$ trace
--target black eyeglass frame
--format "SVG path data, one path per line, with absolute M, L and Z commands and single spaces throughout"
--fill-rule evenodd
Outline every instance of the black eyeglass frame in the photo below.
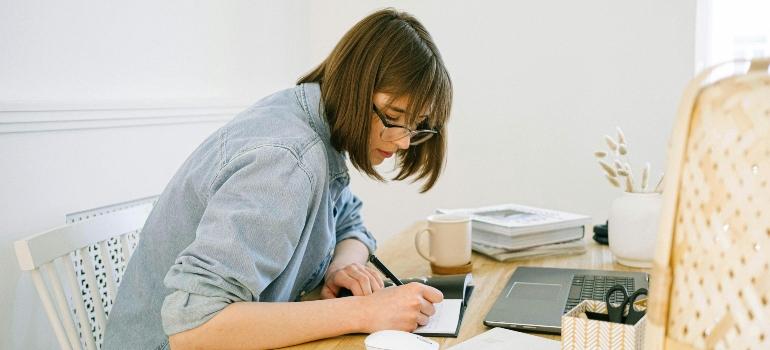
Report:
M 437 130 L 427 129 L 413 130 L 405 126 L 392 124 L 387 121 L 387 116 L 374 104 L 372 104 L 373 110 L 380 120 L 385 128 L 380 132 L 380 138 L 385 141 L 396 141 L 408 136 L 410 139 L 410 146 L 417 145 L 421 144 L 429 139 L 433 136 L 439 133 Z M 393 140 L 385 140 L 383 137 L 383 132 L 388 128 L 399 128 L 404 129 L 408 131 L 404 136 L 397 138 Z

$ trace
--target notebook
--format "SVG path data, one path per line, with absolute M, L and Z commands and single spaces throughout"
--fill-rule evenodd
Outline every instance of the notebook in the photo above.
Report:
M 431 286 L 441 291 L 445 297 L 442 302 L 435 304 L 436 313 L 429 318 L 429 323 L 416 329 L 413 333 L 425 336 L 442 337 L 457 337 L 461 325 L 465 310 L 474 288 L 472 280 L 472 274 L 467 274 L 424 277 L 401 279 L 402 283 L 419 282 Z
M 492 329 L 449 348 L 449 350 L 503 350 L 516 349 L 539 350 L 559 350 L 561 347 L 559 341 L 549 339 L 502 328 L 492 328 Z

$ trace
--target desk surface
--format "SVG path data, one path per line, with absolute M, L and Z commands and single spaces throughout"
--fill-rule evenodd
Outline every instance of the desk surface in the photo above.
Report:
M 476 287 L 466 310 L 458 338 L 446 338 L 434 337 L 430 338 L 440 343 L 442 349 L 466 340 L 489 329 L 483 323 L 484 318 L 512 273 L 517 266 L 530 266 L 553 267 L 632 271 L 639 270 L 623 266 L 613 262 L 612 255 L 607 246 L 597 244 L 587 236 L 587 253 L 580 255 L 553 257 L 502 263 L 473 252 L 472 258 L 474 283 Z M 422 222 L 418 222 L 390 239 L 380 242 L 377 255 L 396 275 L 406 277 L 431 275 L 429 263 L 420 257 L 413 246 L 414 234 L 426 224 Z M 284 349 L 311 349 L 315 350 L 336 349 L 362 349 L 365 335 L 346 335 L 312 342 Z M 558 335 L 540 335 L 554 339 L 559 339 Z

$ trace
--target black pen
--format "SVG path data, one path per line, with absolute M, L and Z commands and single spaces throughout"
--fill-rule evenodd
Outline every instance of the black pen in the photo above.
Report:
M 384 265 L 374 254 L 370 254 L 368 260 L 379 270 L 397 286 L 403 285 L 403 283 Z

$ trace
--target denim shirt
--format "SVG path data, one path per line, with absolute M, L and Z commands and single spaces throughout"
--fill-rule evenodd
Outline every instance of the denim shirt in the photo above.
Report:
M 359 239 L 373 252 L 377 243 L 363 225 L 360 210 L 363 203 L 350 192 L 345 156 L 331 146 L 329 128 L 322 111 L 320 89 L 317 84 L 303 84 L 266 97 L 244 111 L 203 142 L 185 162 L 167 185 L 144 226 L 138 246 L 123 276 L 115 303 L 110 311 L 104 342 L 104 349 L 167 349 L 169 335 L 198 327 L 231 303 L 243 301 L 263 302 L 295 301 L 322 282 L 337 242 L 350 238 Z

